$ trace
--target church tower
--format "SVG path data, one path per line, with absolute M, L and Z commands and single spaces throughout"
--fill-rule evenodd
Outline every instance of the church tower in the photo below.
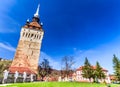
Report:
M 31 22 L 30 23 L 28 19 L 26 23 L 23 27 L 22 27 L 20 35 L 20 37 L 17 49 L 16 48 L 16 53 L 15 53 L 13 61 L 9 69 L 11 73 L 12 72 L 14 73 L 16 71 L 23 72 L 21 71 L 28 70 L 25 72 L 29 71 L 33 72 L 37 74 L 37 71 L 39 59 L 41 46 L 42 41 L 44 33 L 43 29 L 42 28 L 42 24 L 40 23 L 39 12 L 40 5 L 39 4 L 36 12 L 33 17 Z

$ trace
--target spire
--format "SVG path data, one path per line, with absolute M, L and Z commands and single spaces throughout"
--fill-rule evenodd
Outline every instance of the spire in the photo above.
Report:
M 34 13 L 34 17 L 40 18 L 39 17 L 39 12 L 40 4 L 38 4 L 38 7 L 35 14 Z

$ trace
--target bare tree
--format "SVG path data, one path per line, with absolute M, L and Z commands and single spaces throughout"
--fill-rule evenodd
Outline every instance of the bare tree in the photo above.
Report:
M 73 68 L 74 62 L 75 64 L 74 57 L 72 56 L 64 56 L 62 59 L 62 65 L 61 76 L 63 77 L 67 77 L 68 79 L 69 75 L 73 73 Z

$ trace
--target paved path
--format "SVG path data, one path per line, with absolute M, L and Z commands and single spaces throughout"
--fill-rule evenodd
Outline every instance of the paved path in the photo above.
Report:
M 0 86 L 5 86 L 10 85 L 12 84 L 0 84 Z

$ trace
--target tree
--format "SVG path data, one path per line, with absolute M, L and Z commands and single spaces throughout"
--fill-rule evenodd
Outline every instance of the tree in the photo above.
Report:
M 113 58 L 113 67 L 115 72 L 114 73 L 116 77 L 117 80 L 120 81 L 120 61 L 116 56 L 114 53 Z
M 4 76 L 3 75 L 3 71 L 6 69 L 8 69 L 11 64 L 12 61 L 6 60 L 7 61 L 2 60 L 4 61 L 0 61 L 0 77 Z
M 82 74 L 83 72 L 82 76 L 85 78 L 88 78 L 91 82 L 91 78 L 93 78 L 94 74 L 93 76 L 93 71 L 94 71 L 92 67 L 91 66 L 91 65 L 88 60 L 86 56 L 85 60 L 84 65 L 82 68 Z
M 67 77 L 68 78 L 71 73 L 72 75 L 73 70 L 74 69 L 72 69 L 75 62 L 74 59 L 74 57 L 70 56 L 66 56 L 62 58 L 62 67 L 61 74 L 63 77 Z
M 43 61 L 39 64 L 38 69 L 38 73 L 41 77 L 42 81 L 44 77 L 50 75 L 52 70 L 50 64 L 49 66 L 49 61 L 47 59 L 43 59 Z
M 98 79 L 105 79 L 106 76 L 105 75 L 103 71 L 101 66 L 100 66 L 99 62 L 96 62 L 96 66 L 95 73 L 94 72 L 95 78 L 97 79 L 96 83 L 97 81 L 98 83 Z

